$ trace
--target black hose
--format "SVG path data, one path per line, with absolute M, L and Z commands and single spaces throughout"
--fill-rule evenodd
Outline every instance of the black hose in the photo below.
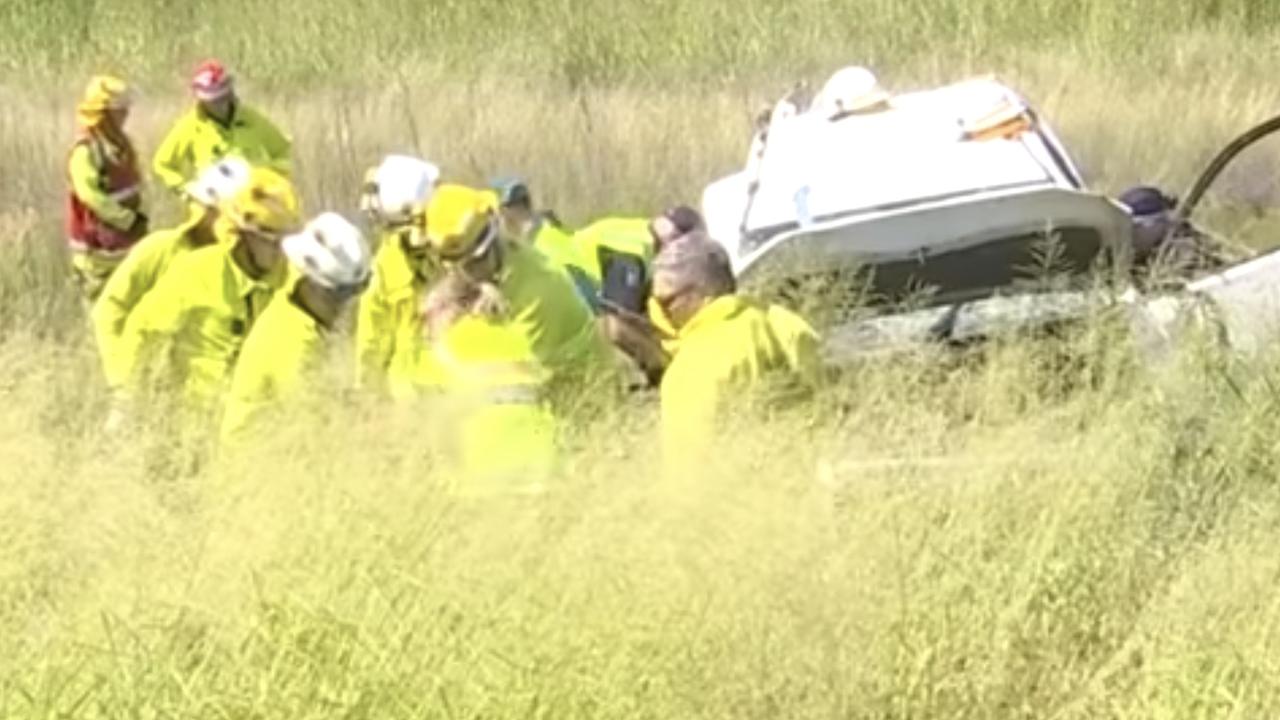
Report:
M 1176 222 L 1172 223 L 1172 227 L 1177 228 L 1183 223 L 1187 222 L 1208 189 L 1231 161 L 1249 146 L 1280 129 L 1280 116 L 1276 116 L 1250 129 L 1224 148 L 1214 159 L 1182 199 L 1175 211 L 1174 215 Z

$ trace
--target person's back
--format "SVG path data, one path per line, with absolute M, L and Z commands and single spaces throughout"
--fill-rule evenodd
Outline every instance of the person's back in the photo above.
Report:
M 686 457 L 708 447 L 713 441 L 717 425 L 723 420 L 726 408 L 731 406 L 736 417 L 749 410 L 768 405 L 778 388 L 793 386 L 798 374 L 786 350 L 775 334 L 766 311 L 750 300 L 732 294 L 716 299 L 696 315 L 680 333 L 680 347 L 664 374 L 660 389 L 664 449 L 678 457 Z
M 598 332 L 591 312 L 565 275 L 542 254 L 526 247 L 511 243 L 504 246 L 506 267 L 498 285 L 510 308 L 511 322 L 526 334 L 536 357 L 560 377 L 558 384 L 584 382 L 591 376 L 611 373 L 614 363 L 607 341 Z
M 256 422 L 272 407 L 297 392 L 309 368 L 319 360 L 325 346 L 325 330 L 315 318 L 298 305 L 292 296 L 280 293 L 273 298 L 244 341 L 232 375 L 222 422 L 222 436 L 225 442 L 235 438 Z
M 152 291 L 146 294 L 130 315 L 121 341 L 119 378 L 135 378 L 138 372 L 158 371 L 162 377 L 179 385 L 187 398 L 204 403 L 219 397 L 242 345 L 256 319 L 264 312 L 282 276 L 278 274 L 260 281 L 248 277 L 232 260 L 232 246 L 220 244 L 195 250 L 177 259 Z

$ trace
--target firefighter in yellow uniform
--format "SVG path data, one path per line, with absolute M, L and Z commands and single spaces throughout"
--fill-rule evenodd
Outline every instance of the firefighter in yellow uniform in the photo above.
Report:
M 71 254 L 71 264 L 85 296 L 90 302 L 96 299 L 106 281 L 134 244 L 146 234 L 149 220 L 142 209 L 141 180 L 135 149 L 124 129 L 131 105 L 131 91 L 121 79 L 98 75 L 91 80 L 77 108 L 77 135 L 68 159 L 69 190 L 67 196 L 66 232 Z
M 503 318 L 528 336 L 535 357 L 552 374 L 552 386 L 594 387 L 595 382 L 611 384 L 617 381 L 616 367 L 611 348 L 596 327 L 591 312 L 562 271 L 537 250 L 501 237 L 493 193 L 448 183 L 436 189 L 421 220 L 429 245 L 448 271 L 459 273 L 507 305 Z
M 227 156 L 240 157 L 254 166 L 267 167 L 286 177 L 292 173 L 291 140 L 263 114 L 241 102 L 236 94 L 232 75 L 217 61 L 211 60 L 200 64 L 190 85 L 197 104 L 173 126 L 155 153 L 152 169 L 164 186 L 178 194 L 207 167 Z
M 177 259 L 130 315 L 120 345 L 120 374 L 112 384 L 127 391 L 151 380 L 175 384 L 182 397 L 198 411 L 216 410 L 244 340 L 285 278 L 287 269 L 280 245 L 282 238 L 296 230 L 300 222 L 299 202 L 291 181 L 267 168 L 253 168 L 244 187 L 220 207 L 229 241 L 195 250 Z
M 454 496 L 468 498 L 545 493 L 557 467 L 556 420 L 545 392 L 550 373 L 538 360 L 529 336 L 521 326 L 501 319 L 498 306 L 485 304 L 487 299 L 478 285 L 452 273 L 434 286 L 425 302 L 426 347 L 416 380 L 422 388 L 435 391 L 441 411 L 430 415 L 436 419 L 433 444 L 445 461 L 447 488 Z
M 119 346 L 129 316 L 145 294 L 154 288 L 159 279 L 176 259 L 196 249 L 214 244 L 217 238 L 218 201 L 231 197 L 248 180 L 249 166 L 242 161 L 230 159 L 211 166 L 187 190 L 187 194 L 200 205 L 200 210 L 178 227 L 158 231 L 150 234 L 133 247 L 107 282 L 91 311 L 91 318 L 105 374 L 109 382 L 120 382 L 122 373 Z
M 424 235 L 412 220 L 423 212 L 440 175 L 438 166 L 418 158 L 391 154 L 367 173 L 361 200 L 362 209 L 378 235 L 370 286 L 360 299 L 356 326 L 357 386 L 383 392 L 391 390 L 391 378 L 407 378 L 422 348 L 420 308 L 428 286 L 441 272 L 431 255 Z
M 299 233 L 285 238 L 281 247 L 298 277 L 291 289 L 277 293 L 246 339 L 233 373 L 227 404 L 222 423 L 222 436 L 225 443 L 235 443 L 254 425 L 264 422 L 271 412 L 303 390 L 308 376 L 324 356 L 328 339 L 347 303 L 367 287 L 371 272 L 370 251 L 360 231 L 336 213 L 324 213 L 314 219 Z
M 660 394 L 664 458 L 678 470 L 704 461 L 716 438 L 717 427 L 729 411 L 738 416 L 750 410 L 770 410 L 808 396 L 817 385 L 819 368 L 819 338 L 802 319 L 780 308 L 770 309 L 736 292 L 736 284 L 727 254 L 722 247 L 703 236 L 691 236 L 664 249 L 655 263 L 654 300 L 678 332 L 679 347 L 662 379 Z

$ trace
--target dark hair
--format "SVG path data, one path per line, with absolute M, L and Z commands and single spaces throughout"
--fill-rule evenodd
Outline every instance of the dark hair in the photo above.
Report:
M 1146 216 L 1155 215 L 1172 210 L 1177 206 L 1178 199 L 1153 186 L 1137 186 L 1127 190 L 1118 197 L 1119 202 L 1128 208 L 1133 215 L 1140 216 Z
M 700 213 L 695 209 L 686 205 L 679 205 L 667 210 L 663 215 L 677 228 L 678 234 L 682 235 L 693 231 L 705 229 L 705 223 Z

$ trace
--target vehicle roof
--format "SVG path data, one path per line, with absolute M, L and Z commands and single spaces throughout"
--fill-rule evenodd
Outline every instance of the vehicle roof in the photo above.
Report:
M 993 79 L 979 78 L 937 88 L 895 95 L 888 110 L 830 121 L 814 109 L 776 120 L 768 129 L 767 142 L 758 166 L 759 184 L 746 225 L 748 232 L 794 223 L 807 217 L 820 218 L 994 190 L 1041 186 L 1075 186 L 1068 174 L 1056 164 L 1039 132 L 1023 133 L 1010 139 L 965 140 L 964 124 L 987 115 L 1007 104 L 1023 108 L 1025 101 L 1011 89 Z

